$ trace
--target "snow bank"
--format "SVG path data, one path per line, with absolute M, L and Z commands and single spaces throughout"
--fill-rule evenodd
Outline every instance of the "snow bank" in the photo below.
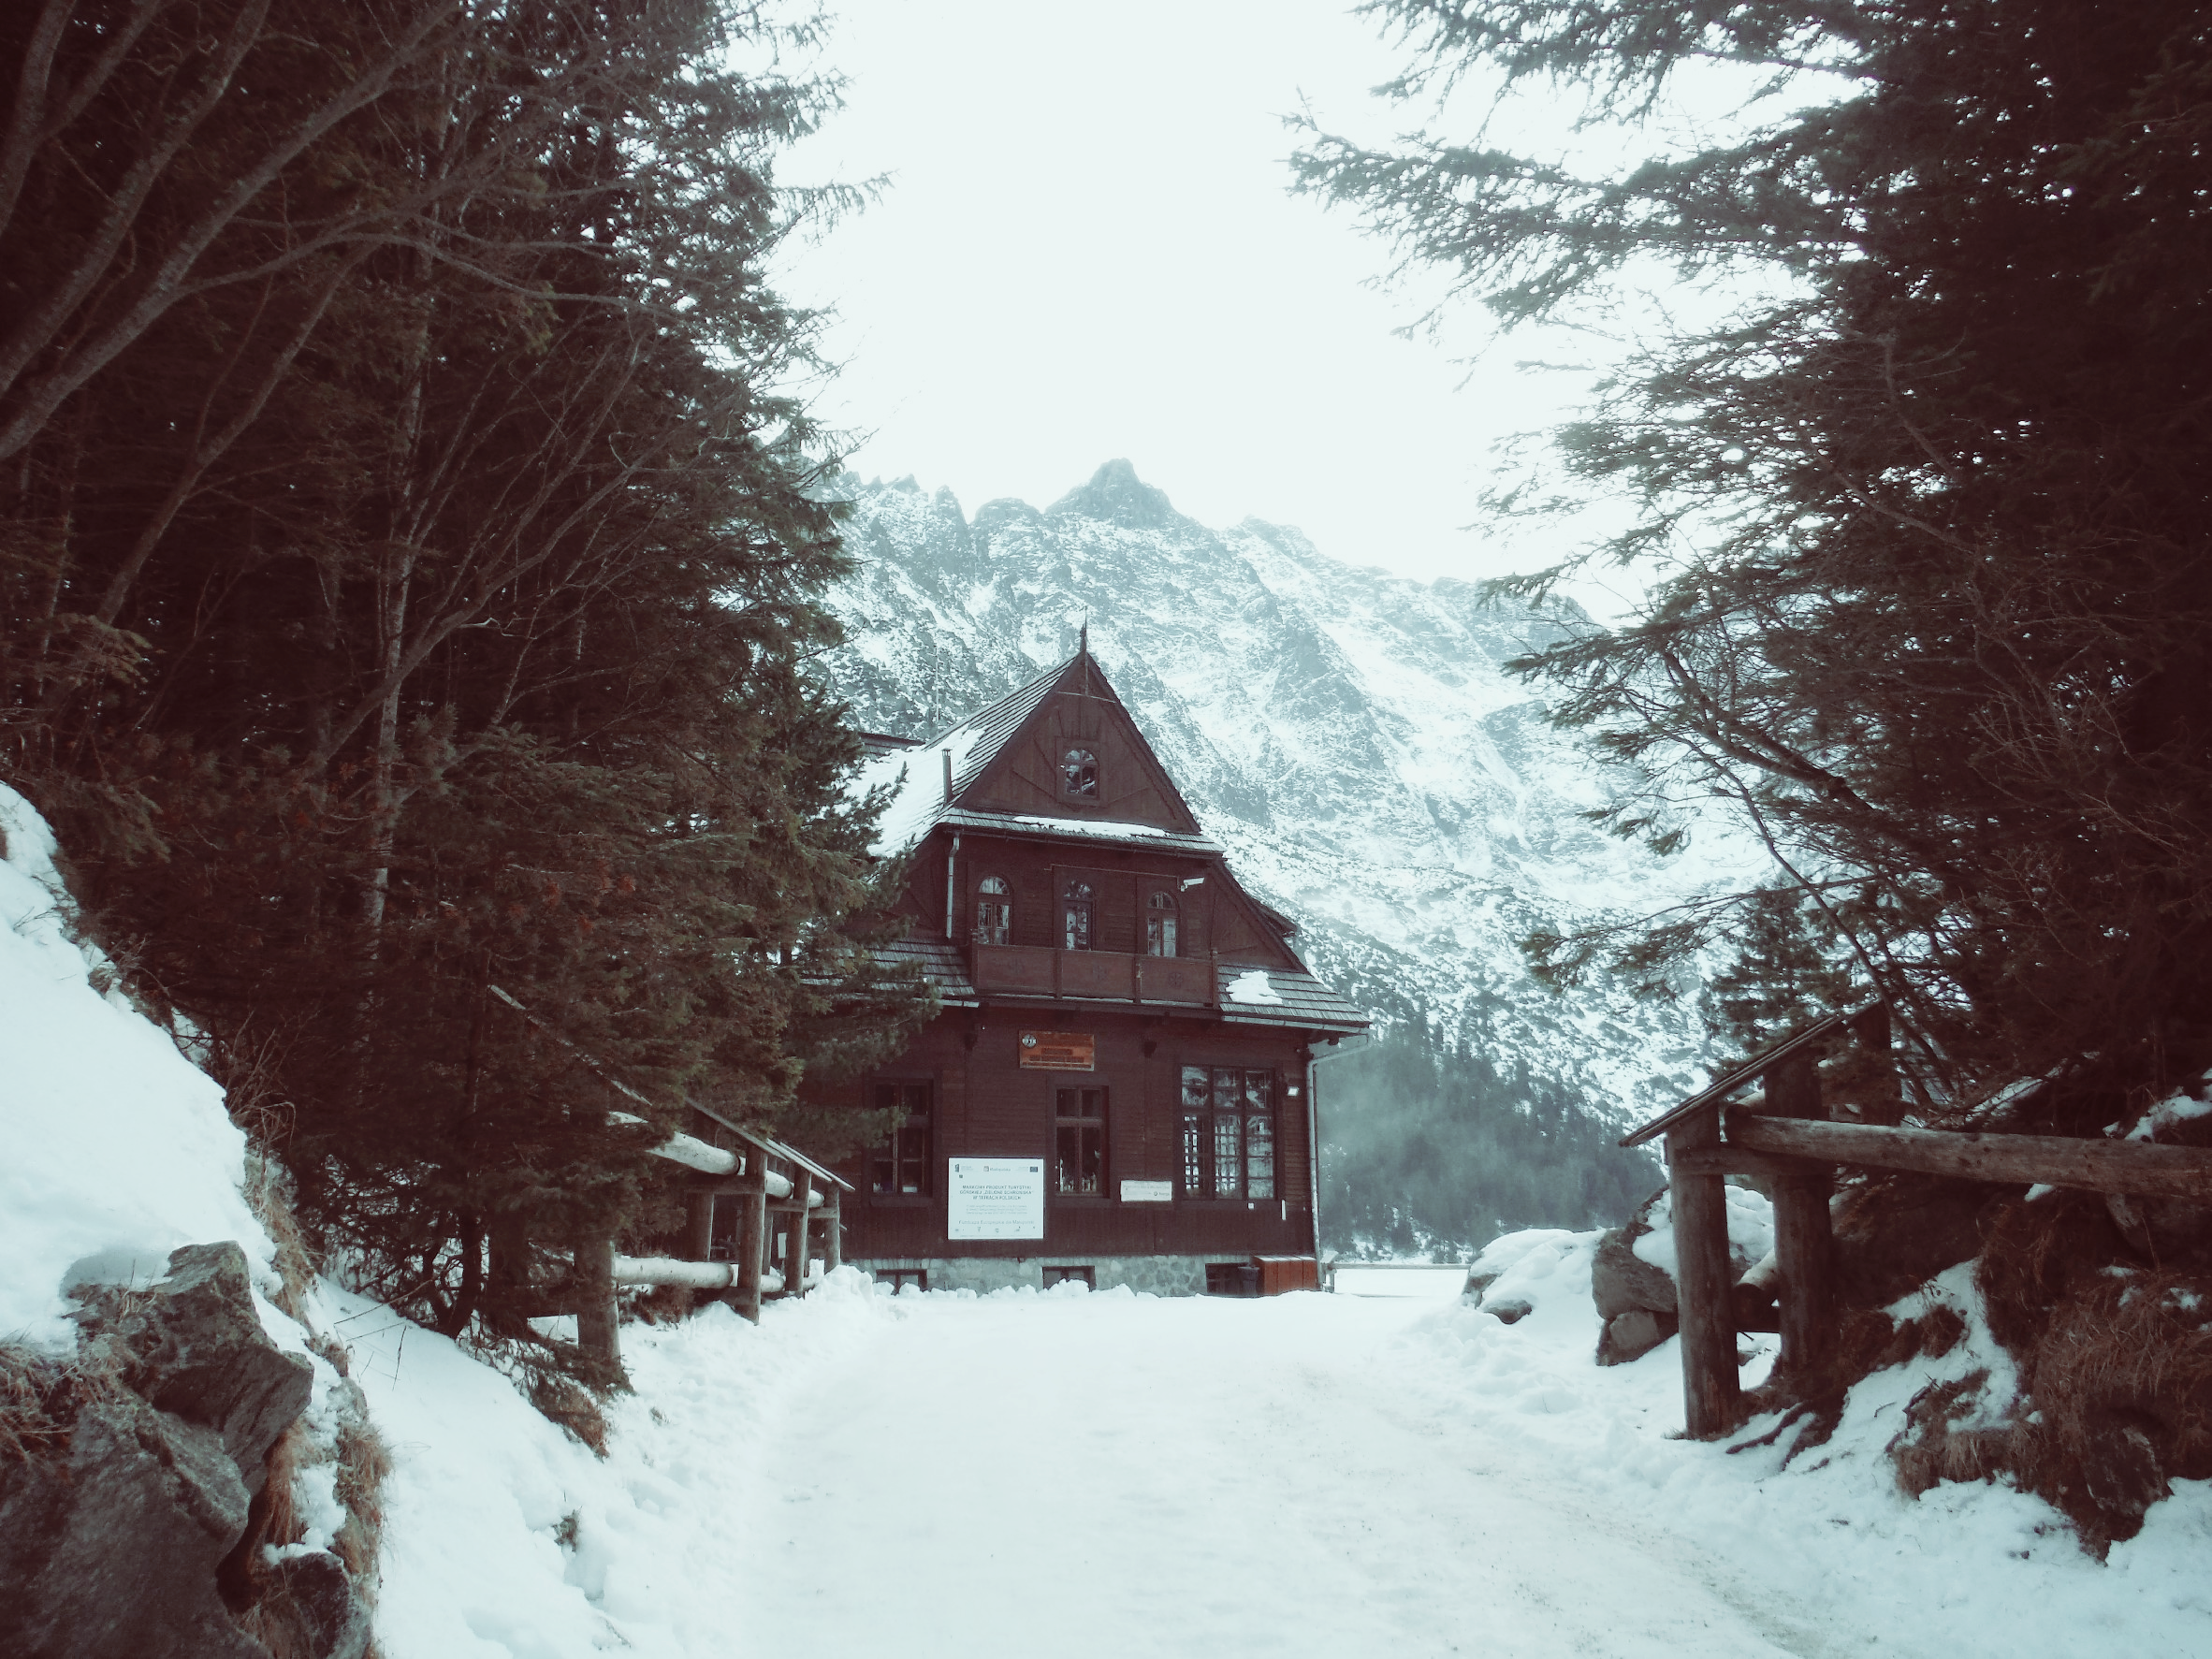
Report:
M 223 1092 L 107 982 L 112 971 L 99 952 L 72 942 L 51 830 L 20 793 L 0 787 L 0 1337 L 60 1350 L 75 1346 L 63 1292 L 65 1282 L 148 1283 L 162 1273 L 169 1252 L 182 1244 L 236 1240 L 265 1276 L 273 1246 L 240 1194 L 246 1142 L 225 1111 Z
M 2003 1484 L 1940 1484 L 1915 1499 L 1900 1491 L 1887 1448 L 1905 1427 L 1905 1408 L 1925 1388 L 1988 1372 L 1963 1428 L 1999 1420 L 2014 1404 L 2017 1370 L 1988 1330 L 1968 1263 L 1946 1272 L 1887 1311 L 1900 1321 L 1946 1305 L 1965 1320 L 1966 1335 L 1950 1352 L 1873 1374 L 1852 1390 L 1832 1437 L 1783 1464 L 1809 1423 L 1793 1424 L 1767 1447 L 1751 1444 L 1778 1428 L 1779 1417 L 1758 1418 L 1723 1445 L 1683 1441 L 1679 1337 L 1630 1364 L 1602 1369 L 1591 1362 L 1598 1328 L 1590 1295 L 1591 1259 L 1600 1234 L 1539 1231 L 1508 1235 L 1489 1246 L 1474 1271 L 1498 1273 L 1482 1302 L 1528 1301 L 1534 1311 L 1508 1325 L 1467 1302 L 1422 1316 L 1389 1350 L 1384 1361 L 1403 1386 L 1512 1449 L 1519 1468 L 1574 1503 L 1592 1504 L 1624 1525 L 1663 1527 L 1716 1556 L 1754 1566 L 1763 1584 L 1787 1594 L 1820 1652 L 1852 1648 L 1929 1655 L 2032 1655 L 2106 1652 L 2212 1652 L 2212 1591 L 2201 1570 L 2212 1535 L 2212 1481 L 2174 1481 L 2174 1497 L 2153 1506 L 2140 1536 L 2114 1546 L 2105 1566 L 2086 1555 L 2066 1521 L 2045 1501 Z M 1746 1385 L 1764 1379 L 1776 1338 L 1758 1336 Z
M 507 1379 L 447 1339 L 399 1319 L 378 1305 L 327 1287 L 321 1323 L 340 1335 L 393 1459 L 382 1494 L 386 1527 L 376 1637 L 386 1659 L 464 1659 L 500 1655 L 581 1659 L 612 1648 L 649 1655 L 713 1654 L 729 1649 L 751 1581 L 774 1564 L 741 1539 L 740 1515 L 756 1486 L 763 1450 L 808 1381 L 855 1368 L 861 1349 L 910 1311 L 910 1302 L 878 1296 L 861 1273 L 842 1268 L 802 1302 L 769 1302 L 758 1331 L 718 1303 L 678 1326 L 623 1328 L 624 1357 L 635 1391 L 609 1407 L 609 1452 L 604 1463 L 533 1410 Z M 838 1573 L 840 1564 L 811 1563 L 808 1572 Z

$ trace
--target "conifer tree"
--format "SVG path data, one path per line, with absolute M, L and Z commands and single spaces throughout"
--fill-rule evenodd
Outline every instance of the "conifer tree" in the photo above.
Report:
M 1441 136 L 1378 151 L 1315 132 L 1298 164 L 1303 186 L 1355 206 L 1414 263 L 1433 263 L 1510 325 L 1602 301 L 1637 261 L 1755 296 L 1720 326 L 1663 342 L 1617 375 L 1590 416 L 1556 434 L 1566 481 L 1639 504 L 1637 521 L 1600 554 L 1661 561 L 1641 617 L 1545 651 L 1521 666 L 1560 691 L 1559 716 L 1643 781 L 1615 804 L 1615 826 L 1666 844 L 1682 828 L 1677 804 L 1717 801 L 1764 841 L 1794 884 L 1817 893 L 1865 978 L 1893 1003 L 1924 1060 L 1959 1096 L 2096 1050 L 2125 1086 L 2163 1087 L 2212 1062 L 2212 708 L 2200 691 L 2212 668 L 2211 318 L 2188 277 L 2212 255 L 2202 143 L 2212 124 L 2212 38 L 2196 6 L 1925 0 L 1887 7 L 1380 0 L 1416 54 L 1404 93 L 1476 72 L 1583 95 L 1590 117 L 1634 124 L 1692 65 L 1732 65 L 1801 107 L 1720 144 L 1668 148 L 1594 174 Z M 1602 938 L 1546 941 L 1550 967 L 1567 975 L 1602 964 L 1659 976 L 1713 934 L 1694 924 L 1617 948 Z
M 0 36 L 46 101 L 0 137 L 23 207 L 0 220 L 0 256 L 34 313 L 60 317 L 0 391 L 10 450 L 0 567 L 0 765 L 57 823 L 95 924 L 139 961 L 141 986 L 209 1033 L 220 1063 L 257 1090 L 298 1181 L 303 1213 L 366 1282 L 451 1331 L 480 1312 L 518 1329 L 517 1286 L 489 1281 L 489 1241 L 518 1233 L 548 1244 L 651 1227 L 658 1162 L 647 1155 L 693 1100 L 769 1128 L 797 1121 L 800 1076 L 865 1067 L 927 1017 L 923 987 L 869 957 L 890 924 L 862 810 L 840 793 L 859 749 L 805 663 L 835 633 L 819 596 L 844 566 L 814 429 L 784 388 L 808 357 L 808 322 L 764 285 L 763 262 L 806 204 L 777 190 L 773 155 L 830 107 L 834 87 L 734 68 L 732 49 L 791 38 L 753 6 L 713 0 L 379 1 L 349 11 L 279 0 L 50 0 Z M 858 1111 L 805 1119 L 823 1153 L 863 1126 Z M 109 224 L 124 224 L 138 258 L 99 259 Z M 95 364 L 78 348 L 107 327 L 116 349 Z M 262 181 L 226 212 L 222 180 Z M 150 289 L 145 260 L 182 266 Z

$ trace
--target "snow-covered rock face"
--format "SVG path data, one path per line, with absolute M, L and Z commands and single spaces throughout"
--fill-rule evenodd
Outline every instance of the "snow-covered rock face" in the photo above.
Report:
M 1577 814 L 1602 799 L 1602 781 L 1581 751 L 1545 723 L 1543 704 L 1502 664 L 1585 623 L 1570 604 L 1541 611 L 1485 604 L 1470 583 L 1420 583 L 1337 561 L 1292 530 L 1251 520 L 1219 532 L 1182 517 L 1123 461 L 1042 512 L 1014 501 L 990 502 L 969 521 L 948 490 L 926 497 L 910 482 L 858 487 L 847 540 L 860 568 L 831 598 L 850 634 L 826 668 L 865 728 L 930 737 L 1072 653 L 1080 629 L 1195 809 L 1246 883 L 1302 924 L 1301 946 L 1323 975 L 1386 1016 L 1431 1016 L 1441 1032 L 1589 1085 L 1591 1097 L 1627 1116 L 1687 1092 L 1702 1047 L 1686 1012 L 1595 994 L 1560 1002 L 1527 980 L 1515 942 L 1530 931 L 1605 912 L 1653 909 L 1689 877 L 1595 831 Z

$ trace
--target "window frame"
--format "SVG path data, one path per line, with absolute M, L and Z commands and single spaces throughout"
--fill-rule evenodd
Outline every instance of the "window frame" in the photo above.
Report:
M 936 1084 L 935 1077 L 906 1075 L 870 1078 L 867 1084 L 872 1110 L 886 1110 L 885 1091 L 899 1090 L 901 1098 L 896 1106 L 906 1116 L 889 1130 L 886 1139 L 870 1144 L 866 1156 L 866 1174 L 869 1202 L 914 1206 L 933 1201 L 937 1196 L 935 1128 Z M 904 1190 L 898 1186 L 900 1173 L 911 1156 L 921 1177 L 917 1190 Z M 919 1127 L 910 1122 L 915 1110 L 910 1101 L 917 1090 L 924 1101 Z M 919 1154 L 909 1155 L 902 1149 L 910 1135 L 919 1135 Z M 877 1184 L 887 1158 L 893 1186 L 887 1189 Z
M 1050 1195 L 1055 1202 L 1099 1203 L 1112 1201 L 1111 1158 L 1111 1089 L 1103 1084 L 1055 1084 Z M 1083 1157 L 1081 1139 L 1085 1132 L 1094 1132 L 1097 1138 L 1097 1171 L 1095 1190 L 1087 1192 L 1064 1186 L 1065 1166 L 1061 1154 L 1062 1135 L 1070 1130 L 1078 1136 L 1076 1156 L 1079 1168 Z M 1089 1115 L 1081 1111 L 1084 1095 L 1097 1096 L 1097 1113 Z M 1067 1110 L 1071 1096 L 1078 1109 L 1072 1113 Z
M 1282 1073 L 1278 1069 L 1185 1060 L 1178 1067 L 1176 1192 L 1182 1201 L 1259 1204 L 1285 1198 L 1281 1178 L 1283 1106 Z M 1218 1179 L 1225 1161 L 1234 1162 L 1237 1184 L 1234 1191 L 1222 1191 Z M 1194 1072 L 1205 1079 L 1206 1096 L 1202 1103 L 1194 1102 L 1191 1091 Z M 1252 1089 L 1259 1079 L 1266 1095 L 1264 1111 L 1253 1111 Z M 1256 1161 L 1265 1167 L 1257 1172 L 1266 1190 L 1255 1190 Z M 1264 1158 L 1255 1160 L 1255 1146 L 1262 1147 Z M 1264 1119 L 1264 1137 L 1254 1133 Z
M 976 944 L 1004 946 L 1013 943 L 1014 900 L 1011 882 L 1006 877 L 993 873 L 984 875 L 977 881 L 973 895 L 973 924 L 970 940 Z M 987 906 L 996 906 L 1000 921 L 995 929 L 987 926 L 984 919 Z M 996 931 L 1001 938 L 985 938 L 986 933 Z
M 1096 890 L 1092 883 L 1071 877 L 1062 884 L 1061 908 L 1060 948 L 1069 951 L 1092 951 L 1098 949 L 1099 907 Z M 1075 942 L 1077 914 L 1082 916 L 1083 943 Z
M 1163 960 L 1180 959 L 1181 922 L 1179 898 L 1172 890 L 1155 888 L 1145 900 L 1144 954 Z M 1163 942 L 1166 949 L 1155 948 Z
M 1084 747 L 1078 740 L 1064 747 L 1055 767 L 1060 779 L 1059 796 L 1063 802 L 1098 808 L 1101 803 L 1100 768 L 1096 750 Z

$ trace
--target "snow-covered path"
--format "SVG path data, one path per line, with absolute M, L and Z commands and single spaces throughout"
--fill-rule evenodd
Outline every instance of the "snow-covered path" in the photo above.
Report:
M 2009 1363 L 1989 1338 L 1963 1266 L 1914 1294 L 1953 1305 L 1971 1329 L 1948 1353 L 1877 1374 L 1855 1388 L 1834 1438 L 1783 1469 L 1789 1440 L 1736 1450 L 1681 1440 L 1681 1379 L 1672 1343 L 1629 1366 L 1595 1368 L 1589 1264 L 1597 1234 L 1536 1231 L 1502 1238 L 1484 1256 L 1492 1299 L 1534 1307 L 1510 1326 L 1471 1304 L 1303 1294 L 1259 1302 L 1037 1292 L 886 1297 L 848 1269 L 803 1302 L 771 1304 L 758 1329 L 716 1306 L 677 1325 L 624 1329 L 633 1392 L 614 1404 L 604 1461 L 565 1439 L 502 1378 L 444 1340 L 332 1291 L 330 1307 L 391 1450 L 377 1634 L 386 1659 L 585 1659 L 611 1650 L 661 1659 L 892 1653 L 984 1659 L 1156 1654 L 1627 1659 L 1877 1653 L 1900 1659 L 2055 1659 L 2119 1652 L 2212 1658 L 2212 1482 L 2178 1481 L 2140 1535 L 2096 1562 L 2047 1505 L 2002 1485 L 1949 1482 L 1910 1498 L 1885 1450 L 1919 1390 L 1982 1372 L 2009 1399 Z
M 752 1652 L 899 1651 L 923 1654 L 1286 1654 L 1741 1655 L 1832 1652 L 1803 1621 L 1681 1537 L 1582 1507 L 1543 1470 L 1540 1448 L 1404 1386 L 1395 1340 L 1434 1304 L 1335 1296 L 1233 1302 L 1068 1296 L 973 1301 L 917 1297 L 784 1421 L 742 1529 L 750 1561 L 745 1647 Z

